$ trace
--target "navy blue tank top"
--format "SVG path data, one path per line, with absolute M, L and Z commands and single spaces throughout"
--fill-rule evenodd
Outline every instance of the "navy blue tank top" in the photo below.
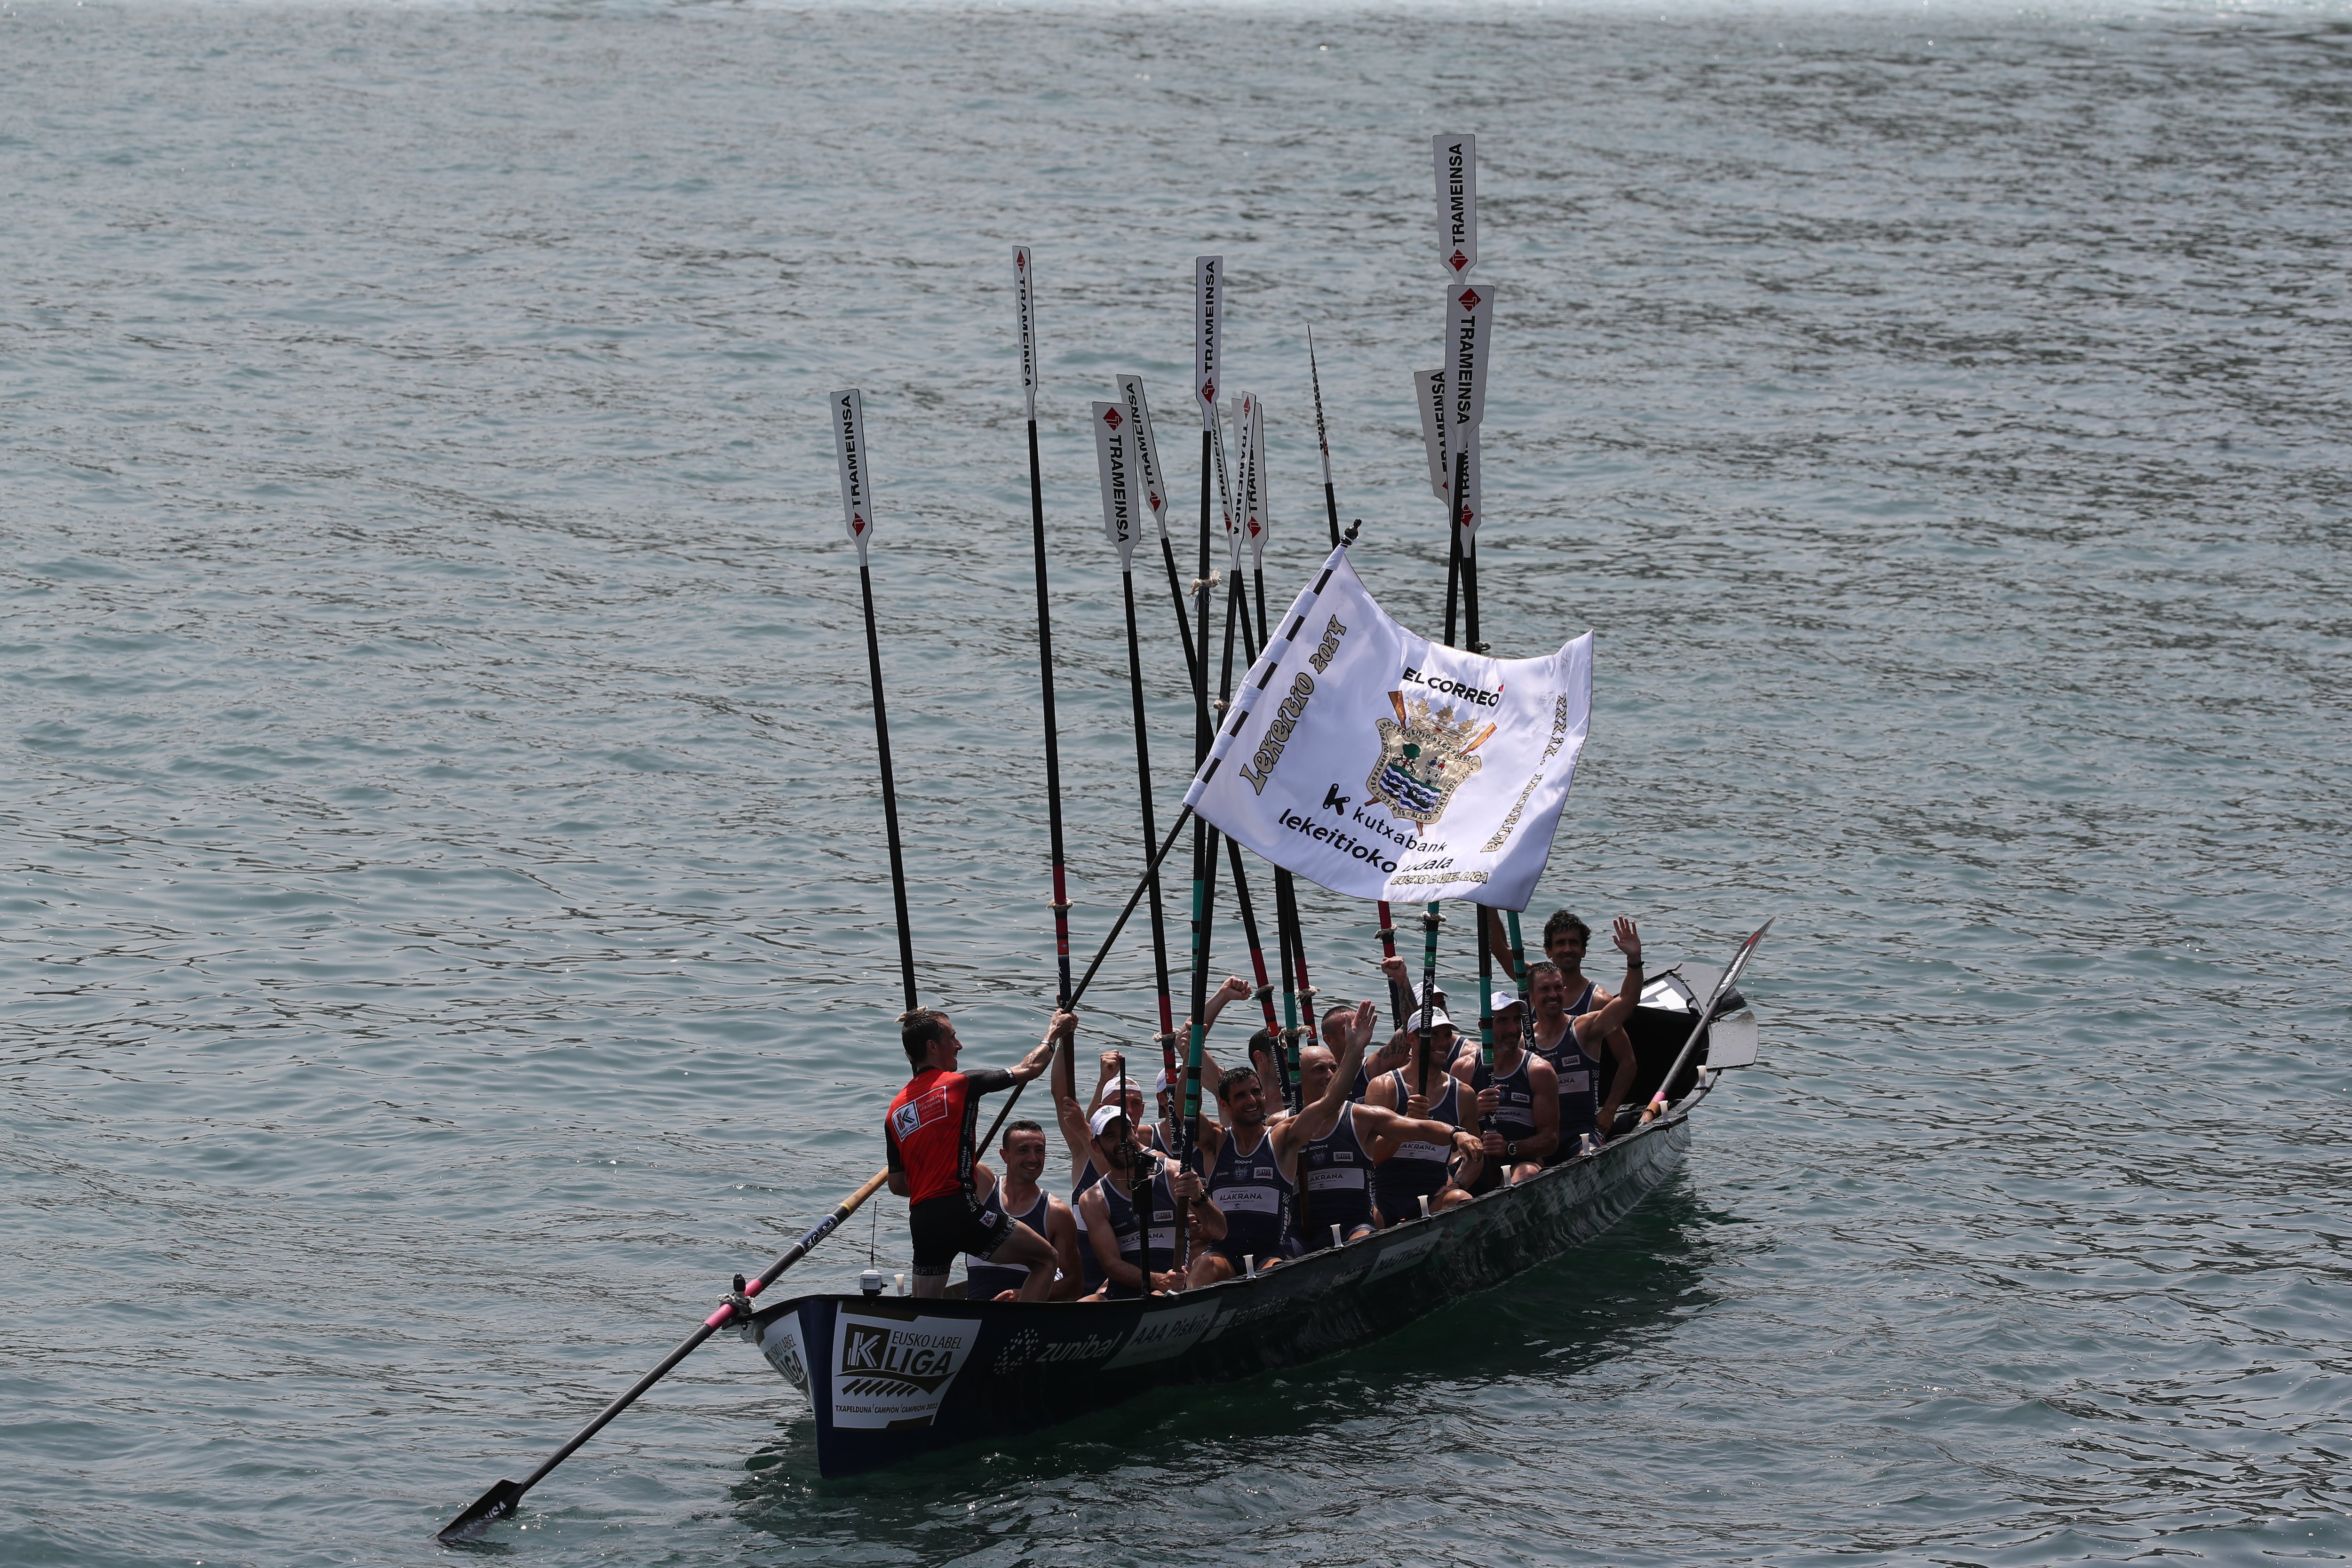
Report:
M 1286 1256 L 1291 1248 L 1294 1185 L 1280 1170 L 1269 1132 L 1261 1127 L 1257 1146 L 1246 1155 L 1239 1151 L 1237 1135 L 1229 1129 L 1205 1184 L 1207 1194 L 1227 1218 L 1227 1235 L 1215 1246 L 1232 1258 Z
M 1435 1195 L 1444 1185 L 1452 1145 L 1411 1140 L 1402 1142 L 1392 1156 L 1375 1169 L 1374 1195 L 1382 1215 L 1391 1224 L 1419 1216 L 1419 1197 Z M 1423 1119 L 1461 1126 L 1460 1080 L 1447 1077 L 1444 1092 L 1423 1115 Z M 1411 1089 L 1402 1068 L 1389 1075 L 1395 1082 L 1394 1093 L 1401 1115 Z
M 1175 1203 L 1165 1168 L 1151 1182 L 1150 1201 L 1153 1212 L 1150 1218 L 1148 1253 L 1141 1266 L 1147 1273 L 1163 1272 L 1173 1266 Z M 1107 1213 L 1122 1260 L 1136 1264 L 1142 1241 L 1138 1217 L 1126 1192 L 1117 1183 L 1104 1183 Z M 1110 1298 L 1132 1298 L 1145 1293 L 1142 1289 L 1112 1283 L 1107 1292 Z
M 1354 1100 L 1342 1109 L 1332 1132 L 1325 1138 L 1309 1141 L 1301 1153 L 1301 1177 L 1312 1214 L 1302 1213 L 1302 1220 L 1314 1226 L 1319 1235 L 1303 1238 L 1310 1250 L 1321 1247 L 1331 1225 L 1340 1226 L 1342 1237 L 1360 1226 L 1374 1223 L 1372 1210 L 1373 1162 L 1355 1131 Z
M 1494 1131 L 1511 1142 L 1532 1138 L 1537 1127 L 1528 1058 L 1523 1049 L 1518 1067 L 1508 1074 L 1496 1075 L 1491 1067 L 1482 1062 L 1474 1068 L 1472 1084 L 1474 1095 L 1483 1094 L 1490 1087 L 1497 1092 L 1497 1104 L 1491 1114 L 1481 1116 L 1482 1131 Z
M 992 1264 L 979 1254 L 967 1254 L 966 1300 L 989 1300 L 1004 1290 L 1020 1289 L 1030 1277 L 1027 1266 Z M 1013 1217 L 1043 1237 L 1046 1237 L 1051 1197 L 1041 1189 L 1034 1203 L 1024 1212 Z M 981 1210 L 984 1215 L 1003 1213 L 1003 1184 L 994 1184 Z
M 1590 1011 L 1594 987 L 1590 982 L 1576 1005 L 1569 1010 L 1570 1025 L 1552 1047 L 1536 1051 L 1553 1066 L 1558 1076 L 1559 1108 L 1559 1156 L 1572 1152 L 1581 1133 L 1595 1131 L 1603 1062 L 1588 1053 L 1578 1040 L 1573 1020 Z

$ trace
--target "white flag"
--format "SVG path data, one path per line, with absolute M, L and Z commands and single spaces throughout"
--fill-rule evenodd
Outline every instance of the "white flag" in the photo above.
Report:
M 1028 420 L 1034 421 L 1037 382 L 1033 308 L 1033 280 L 1030 249 L 1025 247 L 1016 247 L 1014 252 L 1016 274 L 1016 300 L 1019 322 L 1022 378 Z
M 1444 367 L 1414 374 L 1432 491 L 1441 501 L 1448 498 L 1453 467 L 1447 454 L 1447 436 L 1451 422 L 1447 394 L 1447 374 Z
M 1412 902 L 1455 897 L 1496 908 L 1524 910 L 1545 867 L 1590 721 L 1592 637 L 1588 632 L 1547 658 L 1499 660 L 1429 642 L 1388 617 L 1356 576 L 1343 549 L 1334 551 L 1310 586 L 1299 595 L 1240 690 L 1185 804 L 1250 849 L 1344 896 Z
M 1440 135 L 1433 138 L 1438 210 L 1441 261 L 1449 278 L 1460 279 L 1475 265 L 1477 250 L 1475 135 Z
M 1131 445 L 1127 433 L 1129 422 L 1118 405 L 1098 401 L 1092 405 L 1107 537 L 1118 551 L 1123 572 L 1129 569 L 1137 533 L 1136 504 L 1129 458 Z
M 1216 425 L 1221 363 L 1221 310 L 1224 279 L 1222 256 L 1196 256 L 1196 312 L 1194 394 L 1201 407 L 1204 431 Z
M 1161 539 L 1167 538 L 1168 497 L 1159 463 L 1147 401 L 1139 374 L 1121 374 L 1117 379 L 1129 425 L 1129 447 L 1134 457 L 1137 479 Z
M 862 403 L 859 392 L 854 389 L 837 392 L 832 395 L 833 416 L 846 527 L 859 552 L 861 566 L 866 563 L 874 519 L 866 453 L 862 426 Z

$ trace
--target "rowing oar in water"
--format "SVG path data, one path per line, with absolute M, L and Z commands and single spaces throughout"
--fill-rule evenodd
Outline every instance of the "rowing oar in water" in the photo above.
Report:
M 523 1496 L 721 1328 L 750 1312 L 750 1301 L 836 1229 L 886 1184 L 889 1171 L 878 1171 L 817 1225 L 812 1227 L 763 1274 L 730 1297 L 657 1365 L 611 1403 L 521 1482 L 501 1479 L 436 1533 L 445 1543 L 462 1540 L 478 1529 L 515 1512 Z
M 1058 750 L 1041 475 L 1035 412 L 1038 373 L 1034 319 L 1034 279 L 1029 247 L 1016 247 L 1014 255 L 1023 388 L 1025 400 L 1044 733 L 1053 889 L 1052 905 L 1057 949 L 1060 1008 L 1068 1009 L 1071 994 L 1067 898 L 1058 763 Z
M 1690 1061 L 1724 998 L 1730 994 L 1737 980 L 1774 921 L 1769 920 L 1741 943 L 1732 961 L 1716 984 L 1685 1045 L 1642 1114 L 1644 1123 L 1664 1113 L 1668 1109 L 1668 1095 L 1675 1082 Z M 1605 1140 L 1611 1131 L 1603 1128 L 1601 1132 Z
M 857 552 L 880 773 L 906 1010 L 913 1011 L 918 1004 L 910 925 L 873 595 L 867 556 L 875 521 L 868 453 L 862 426 L 862 398 L 853 388 L 833 395 L 833 416 L 846 524 Z
M 830 1236 L 887 1182 L 887 1168 L 877 1172 L 816 1226 L 813 1226 L 763 1274 L 728 1299 L 664 1360 L 600 1413 L 520 1483 L 501 1479 L 436 1533 L 441 1540 L 452 1542 L 514 1512 L 522 1497 L 713 1334 L 749 1311 L 751 1300 Z M 1140 879 L 1103 945 L 1070 994 L 1069 1006 L 1076 1005 L 1145 892 L 1149 879 L 1170 852 L 1192 813 L 1188 806 L 1181 814 L 1150 858 L 1145 881 Z M 993 1147 L 998 1131 L 1023 1086 L 1017 1085 L 978 1147 Z

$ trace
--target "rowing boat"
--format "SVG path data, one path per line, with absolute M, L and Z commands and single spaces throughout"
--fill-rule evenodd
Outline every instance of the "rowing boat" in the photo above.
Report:
M 1128 1301 L 1043 1303 L 831 1294 L 807 1295 L 761 1310 L 737 1331 L 814 1406 L 820 1474 L 833 1479 L 881 1468 L 938 1448 L 1052 1426 L 1159 1386 L 1228 1382 L 1314 1360 L 1377 1340 L 1459 1297 L 1496 1287 L 1608 1229 L 1680 1167 L 1690 1142 L 1692 1116 L 1727 1069 L 1756 1059 L 1755 1015 L 1736 993 L 1727 994 L 1657 1120 L 1635 1121 L 1685 1043 L 1717 973 L 1687 963 L 1652 977 L 1629 1024 L 1640 1069 L 1620 1124 L 1632 1127 L 1600 1148 L 1448 1210 L 1202 1289 Z

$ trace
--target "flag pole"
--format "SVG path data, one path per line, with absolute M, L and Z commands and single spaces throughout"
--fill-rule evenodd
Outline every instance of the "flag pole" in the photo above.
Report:
M 1066 1008 L 1072 994 L 1065 853 L 1041 472 L 1035 412 L 1038 370 L 1034 342 L 1034 281 L 1029 247 L 1016 247 L 1014 254 L 1033 521 L 1033 541 L 1053 891 L 1052 901 L 1058 963 L 1057 1009 Z
M 916 1009 L 918 999 L 902 847 L 868 556 L 874 520 L 868 456 L 862 427 L 862 400 L 858 390 L 849 389 L 832 395 L 833 416 L 846 525 L 856 547 L 881 787 L 884 805 L 905 1010 Z
M 1310 325 L 1307 332 L 1310 356 L 1310 373 L 1316 416 L 1316 424 L 1331 545 L 1336 549 L 1341 542 L 1323 405 L 1319 385 L 1319 371 L 1317 365 Z

